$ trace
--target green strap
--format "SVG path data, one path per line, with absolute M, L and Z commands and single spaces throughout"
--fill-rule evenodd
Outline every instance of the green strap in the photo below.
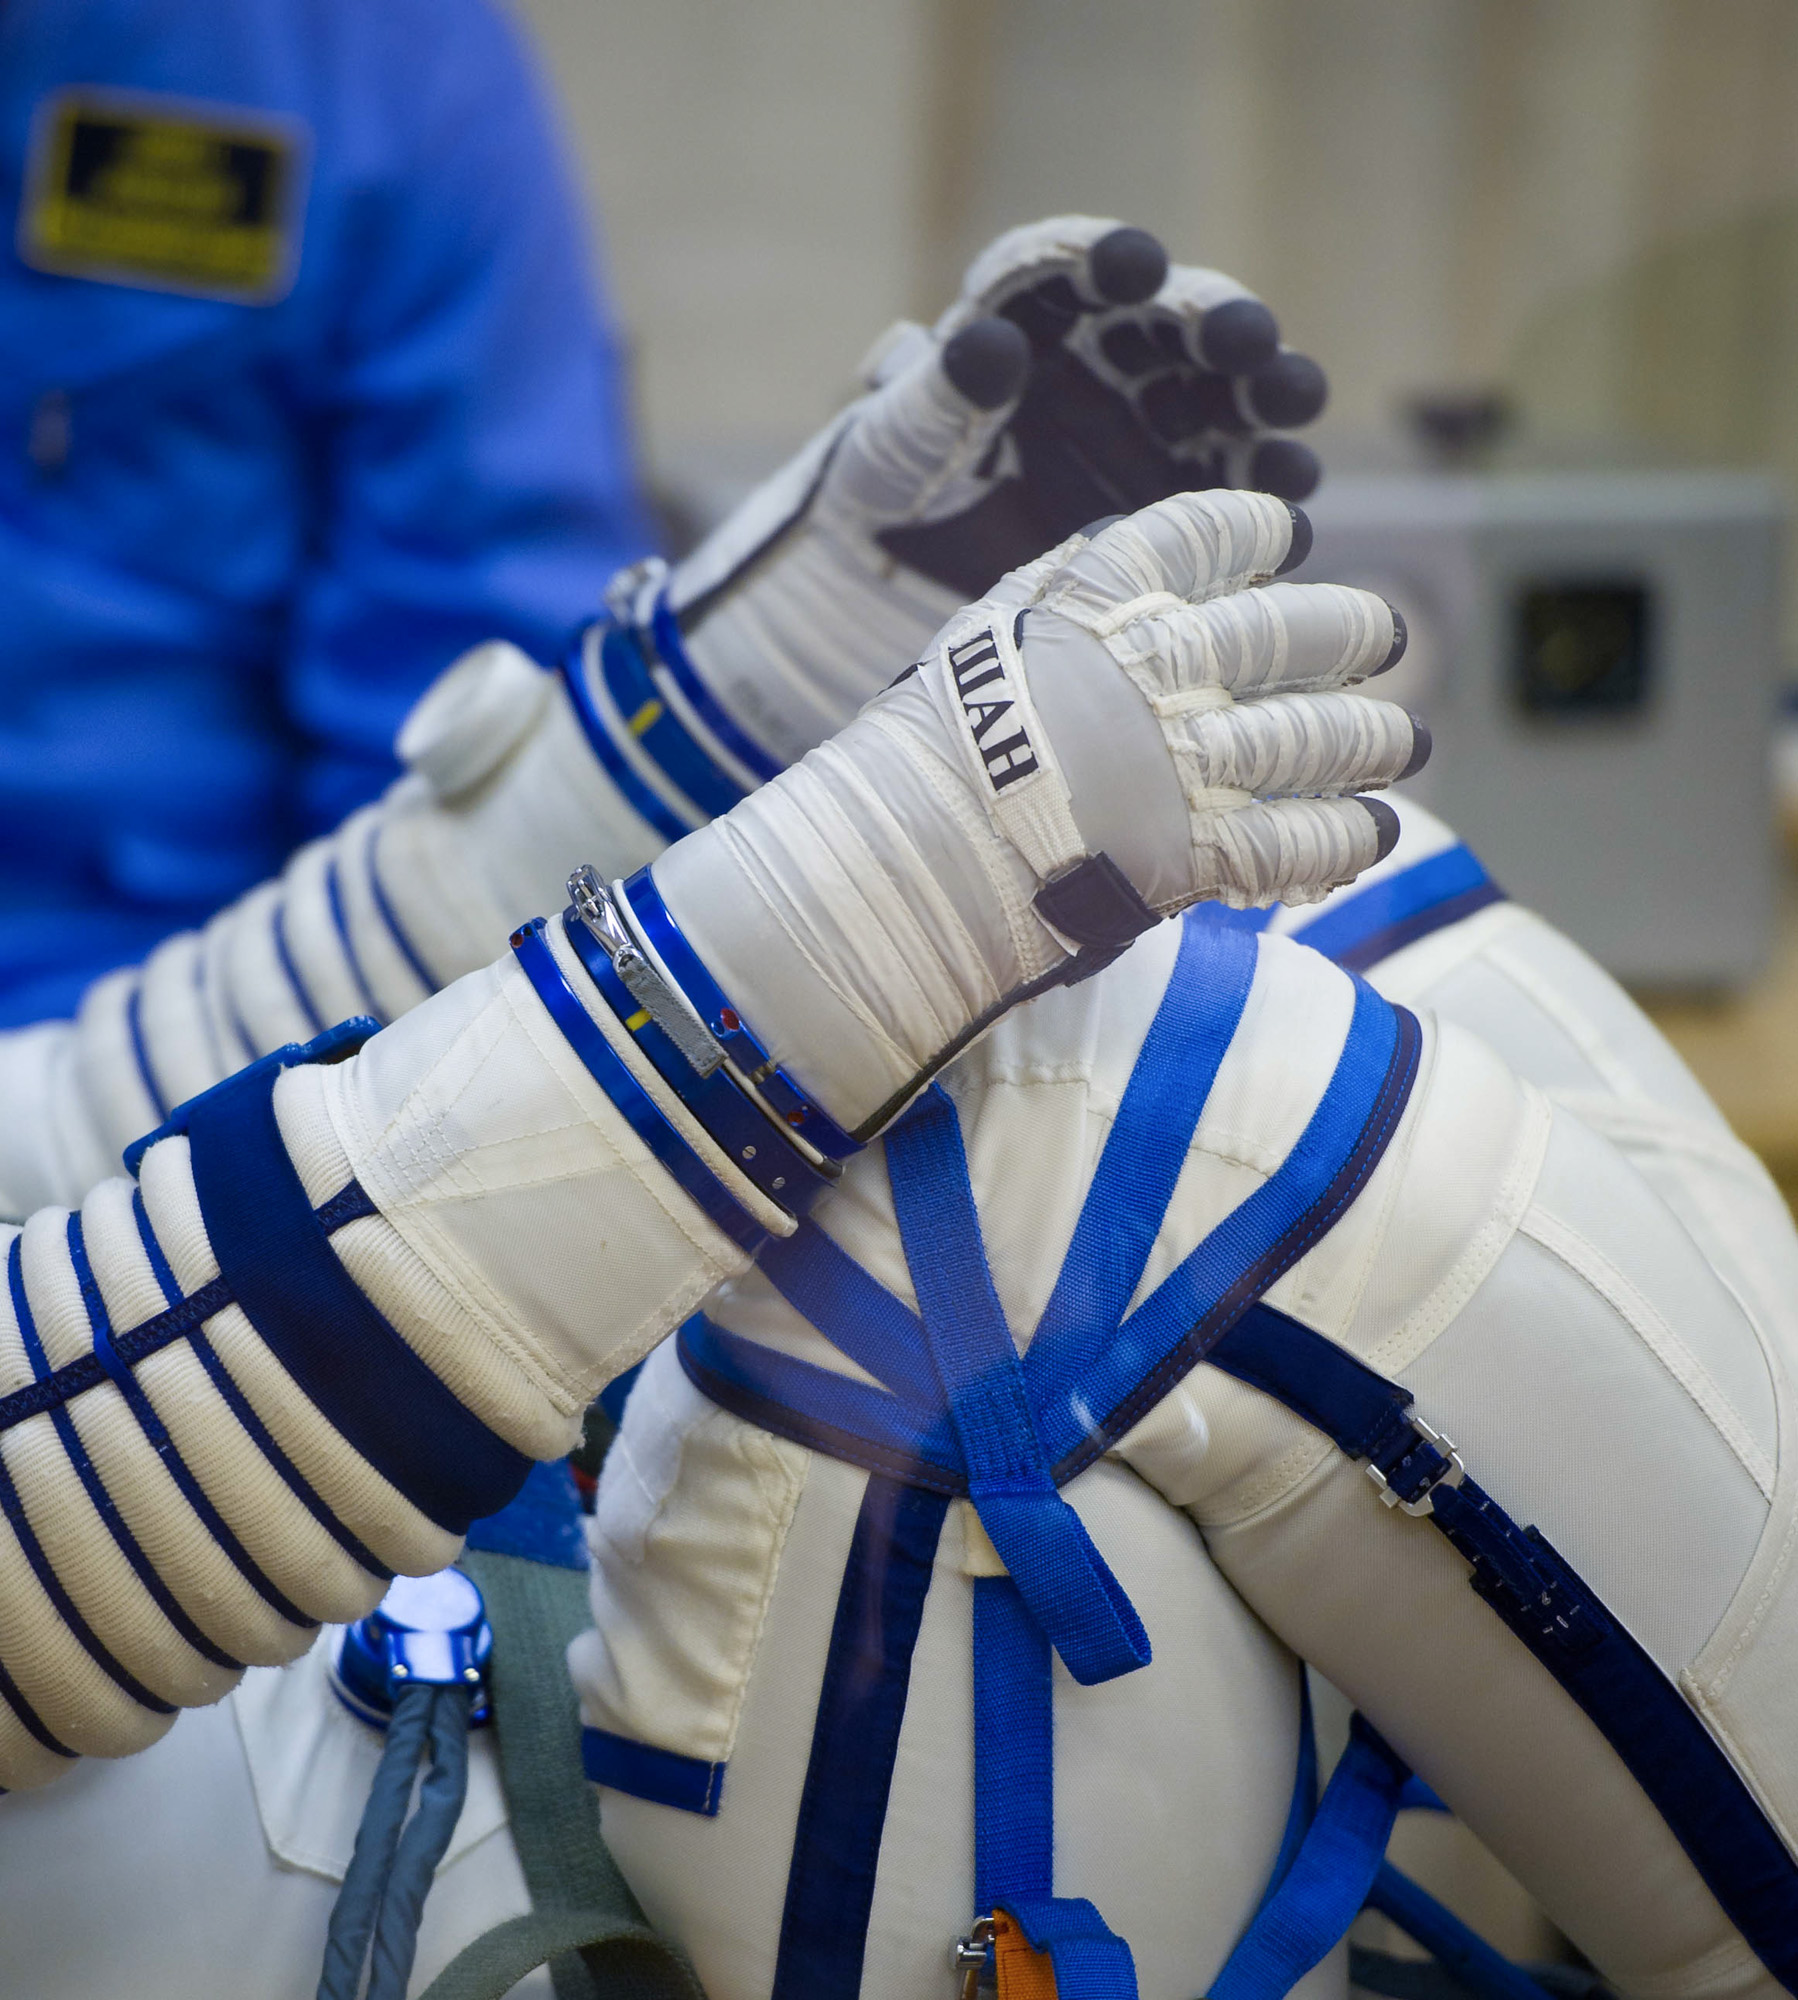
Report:
M 498 2000 L 528 1974 L 548 1961 L 554 1978 L 559 1967 L 571 1964 L 591 1983 L 588 1990 L 606 2000 L 705 2000 L 702 1990 L 683 1958 L 641 1924 L 621 1924 L 613 1910 L 534 1910 L 501 1924 L 466 1947 L 429 1987 L 422 2000 Z
M 532 1970 L 548 1961 L 558 2000 L 703 2000 L 703 1991 L 682 1956 L 648 1929 L 644 1915 L 601 1839 L 594 1796 L 581 1769 L 578 1707 L 564 1658 L 569 1642 L 590 1624 L 585 1574 L 491 1552 L 469 1550 L 461 1561 L 482 1592 L 494 1638 L 490 1669 L 500 1770 L 516 1849 L 533 1909 L 476 1939 L 432 1982 L 423 2000 L 498 2000 Z

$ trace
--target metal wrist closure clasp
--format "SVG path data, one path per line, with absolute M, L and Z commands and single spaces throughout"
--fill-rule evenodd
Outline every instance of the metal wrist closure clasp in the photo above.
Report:
M 606 954 L 623 984 L 666 1034 L 699 1078 L 709 1077 L 726 1062 L 725 1050 L 655 969 L 627 925 L 610 891 L 590 865 L 582 865 L 568 876 L 567 890 L 573 909 Z

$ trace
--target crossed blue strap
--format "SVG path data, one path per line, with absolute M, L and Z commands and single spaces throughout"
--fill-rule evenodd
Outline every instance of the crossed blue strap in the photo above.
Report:
M 991 1277 L 976 1218 L 958 1117 L 942 1087 L 934 1084 L 887 1138 L 886 1151 L 897 1217 L 918 1300 L 925 1346 L 934 1364 L 967 1476 L 967 1494 L 1036 1622 L 1076 1680 L 1090 1686 L 1148 1664 L 1151 1646 L 1139 1618 L 1084 1526 L 1054 1483 L 1025 1386 L 1022 1365 Z
M 1063 2000 L 1108 2000 L 1136 1991 L 1129 1950 L 1084 1899 L 1053 1895 L 1053 1651 L 1079 1681 L 1105 1680 L 1147 1662 L 1148 1636 L 1113 1574 L 1059 1490 L 1201 1357 L 1219 1331 L 1330 1226 L 1365 1181 L 1401 1114 L 1416 1067 L 1417 1028 L 1410 1018 L 1360 987 L 1337 1073 L 1286 1164 L 1133 1312 L 1128 1314 L 1221 1063 L 1241 1021 L 1258 957 L 1253 933 L 1194 920 L 1185 926 L 1169 984 L 1122 1099 L 1055 1289 L 1028 1353 L 1020 1359 L 987 1265 L 955 1107 L 937 1086 L 887 1135 L 886 1154 L 918 1311 L 889 1293 L 812 1223 L 761 1252 L 760 1266 L 794 1307 L 881 1386 L 848 1378 L 696 1320 L 681 1331 L 681 1362 L 702 1390 L 753 1421 L 871 1469 L 870 1495 L 896 1478 L 923 1494 L 968 1496 L 1010 1573 L 975 1581 L 977 1907 L 1008 1909 L 1035 1947 L 1050 1952 Z M 833 1861 L 806 1821 L 790 1871 L 782 1966 L 854 1987 L 865 1920 L 826 1926 L 823 1952 L 816 1912 L 844 1906 Z M 863 1809 L 834 1831 L 831 1852 L 876 1845 L 890 1779 L 857 1778 Z M 840 1742 L 835 1703 L 822 1699 L 808 1797 L 826 1790 L 821 1744 Z M 861 1628 L 848 1612 L 849 1576 L 838 1626 Z

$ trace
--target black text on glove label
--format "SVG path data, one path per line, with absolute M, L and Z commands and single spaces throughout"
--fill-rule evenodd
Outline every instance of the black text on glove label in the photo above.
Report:
M 947 650 L 949 666 L 977 750 L 995 792 L 1036 772 L 1040 767 L 1028 735 L 1020 725 L 1014 700 L 1005 692 L 1006 676 L 994 633 L 989 630 Z

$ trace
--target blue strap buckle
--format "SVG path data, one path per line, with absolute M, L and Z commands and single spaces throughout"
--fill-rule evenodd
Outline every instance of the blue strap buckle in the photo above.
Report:
M 146 1150 L 165 1139 L 188 1134 L 195 1109 L 212 1102 L 225 1093 L 236 1093 L 256 1079 L 300 1065 L 338 1062 L 355 1053 L 380 1030 L 381 1023 L 369 1015 L 357 1015 L 340 1022 L 304 1044 L 288 1043 L 251 1063 L 215 1085 L 175 1106 L 163 1123 L 125 1147 L 123 1161 L 126 1171 L 135 1178 Z
M 1465 1464 L 1452 1441 L 1415 1413 L 1405 1413 L 1400 1451 L 1394 1457 L 1387 1451 L 1369 1459 L 1364 1469 L 1379 1493 L 1381 1504 L 1414 1517 L 1426 1517 L 1434 1512 L 1434 1495 L 1439 1488 L 1458 1488 L 1466 1478 Z

